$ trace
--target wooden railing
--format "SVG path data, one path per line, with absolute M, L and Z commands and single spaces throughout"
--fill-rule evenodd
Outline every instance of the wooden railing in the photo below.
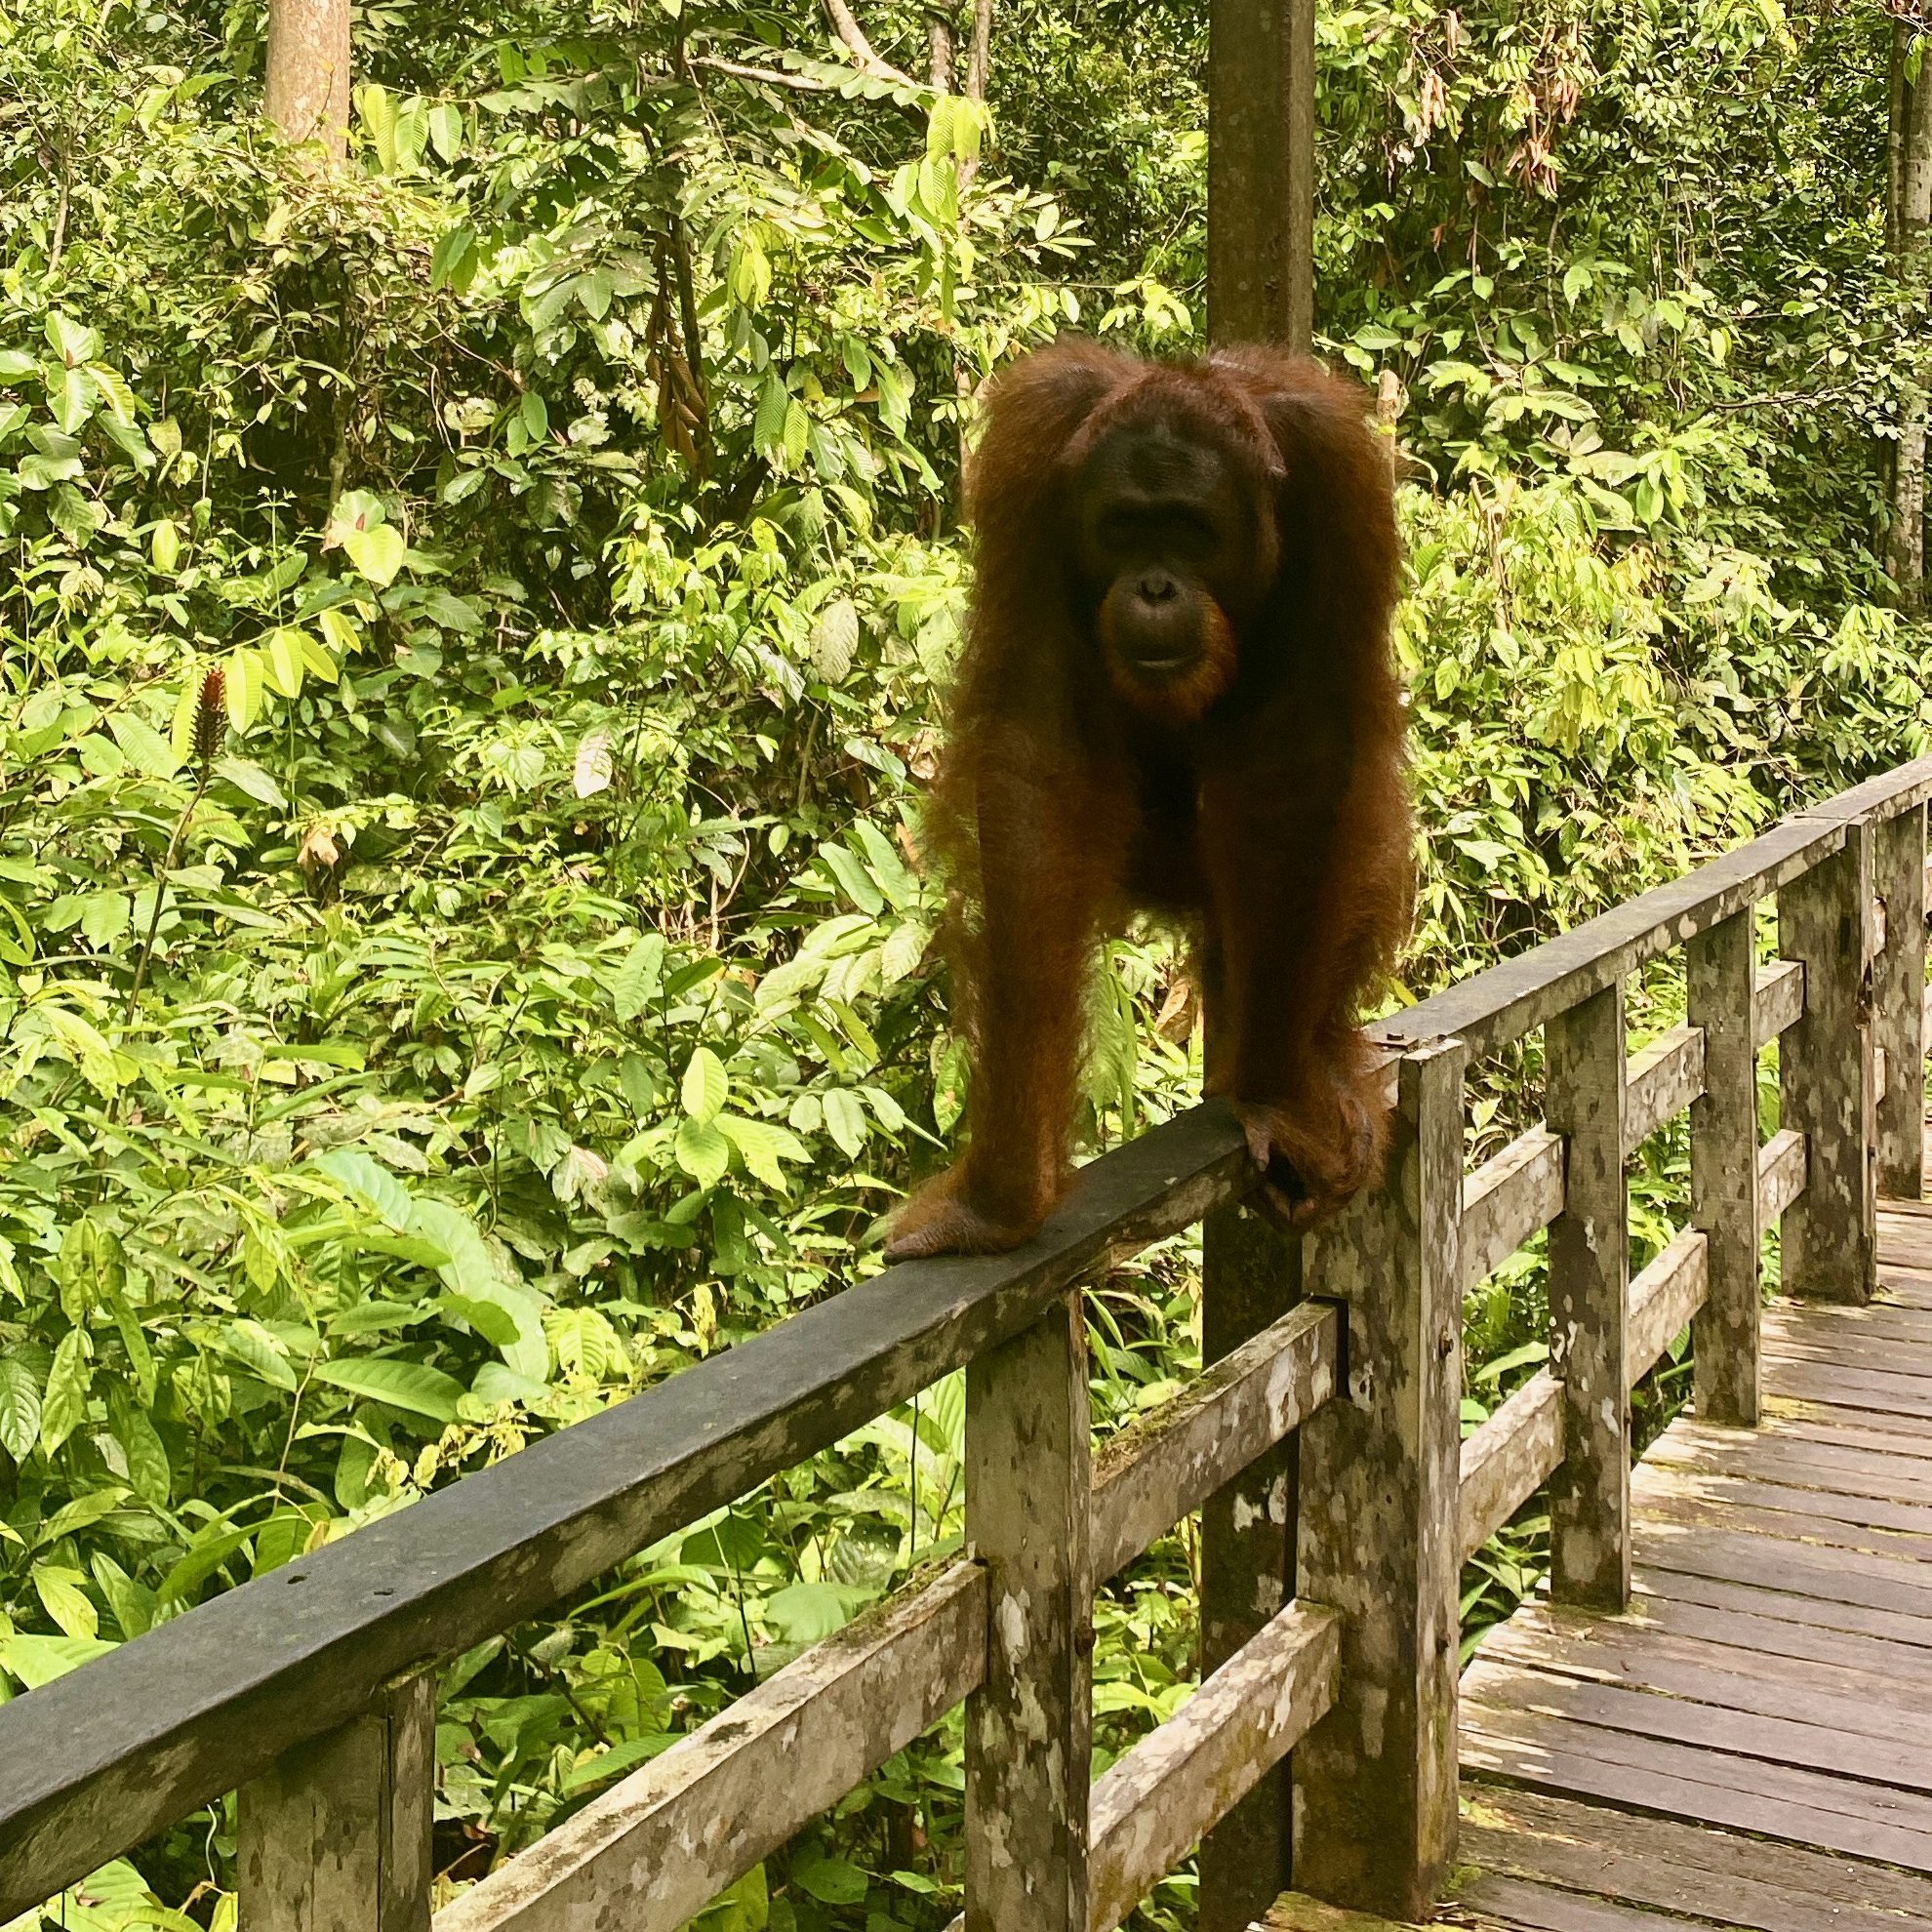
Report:
M 960 1365 L 967 1369 L 967 1551 L 809 1651 L 446 1906 L 436 1932 L 674 1929 L 957 1703 L 966 1704 L 965 1891 L 969 1932 L 1106 1932 L 1199 1842 L 1204 1927 L 1243 1926 L 1289 1878 L 1336 1904 L 1413 1916 L 1430 1902 L 1455 1846 L 1458 1578 L 1463 1560 L 1547 1482 L 1556 1600 L 1616 1609 L 1630 1591 L 1629 1391 L 1694 1316 L 1699 1408 L 1719 1423 L 1756 1420 L 1760 1229 L 1780 1219 L 1786 1291 L 1860 1300 L 1874 1281 L 1873 1189 L 1916 1197 L 1925 1027 L 1925 759 L 1788 820 L 1746 847 L 1379 1026 L 1397 1120 L 1387 1185 L 1304 1244 L 1284 1239 L 1239 1206 L 1251 1175 L 1229 1112 L 1210 1104 L 1094 1162 L 1043 1234 L 1013 1256 L 902 1265 L 430 1498 L 206 1604 L 0 1710 L 0 1924 L 224 1792 L 239 1789 L 241 1915 L 248 1932 L 423 1932 L 430 1922 L 436 1667 L 824 1448 Z M 1094 1590 L 1199 1509 L 1205 1681 L 1180 1712 L 1089 1783 Z M 1082 1276 L 1204 1219 L 1203 1376 L 1091 1460 Z M 1550 1364 L 1460 1440 L 1462 1295 L 1544 1228 L 1549 1229 Z M 1542 1027 L 1546 1120 L 1466 1174 L 1465 1067 Z M 1628 1283 L 1627 1155 L 1687 1107 L 1693 1156 L 1688 1225 Z M 1687 1022 L 1628 1058 L 1623 998 L 1630 976 L 1676 947 L 1685 951 Z M 1780 1046 L 1781 1127 L 1758 1146 L 1757 1055 Z M 1779 957 L 1757 960 L 1757 909 L 1776 900 Z

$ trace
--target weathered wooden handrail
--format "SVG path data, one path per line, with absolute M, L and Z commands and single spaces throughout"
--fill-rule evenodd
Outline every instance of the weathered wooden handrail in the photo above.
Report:
M 1454 1846 L 1457 1566 L 1549 1482 L 1555 1595 L 1614 1608 L 1629 1589 L 1629 1391 L 1694 1321 L 1699 1412 L 1737 1425 L 1757 1417 L 1758 1233 L 1782 1220 L 1787 1291 L 1859 1299 L 1872 1279 L 1872 1183 L 1918 1194 L 1931 758 L 1858 786 L 1684 877 L 1378 1025 L 1397 1121 L 1389 1183 L 1302 1248 L 1239 1209 L 1252 1178 L 1231 1113 L 1212 1103 L 1096 1161 L 1040 1237 L 1010 1257 L 918 1263 L 889 1270 L 631 1400 L 183 1616 L 0 1710 L 0 1922 L 226 1791 L 242 1787 L 240 1864 L 250 1932 L 330 1923 L 425 1932 L 435 1664 L 544 1607 L 963 1365 L 968 1371 L 968 1552 L 815 1647 L 447 1907 L 436 1932 L 543 1932 L 591 1917 L 669 1932 L 957 1702 L 967 1701 L 967 1924 L 975 1932 L 1105 1932 L 1201 1836 L 1203 1932 L 1244 1925 L 1284 1875 L 1291 1829 L 1284 1755 L 1294 1748 L 1297 1882 L 1340 1904 L 1412 1916 L 1426 1905 Z M 1194 1509 L 1202 1511 L 1204 1683 L 1188 1705 L 1087 1787 L 1092 1590 Z M 1089 1460 L 1084 1332 L 1074 1284 L 1097 1266 L 1206 1218 L 1202 1376 Z M 1461 1296 L 1541 1229 L 1550 1228 L 1550 1362 L 1459 1443 Z M 1465 1065 L 1544 1026 L 1547 1118 L 1468 1175 L 1463 1162 Z M 1691 1116 L 1691 1223 L 1628 1283 L 1624 1160 L 1687 1107 Z M 1686 949 L 1686 1022 L 1630 1055 L 1622 1006 L 1630 974 L 1679 946 Z M 1783 1121 L 1757 1144 L 1757 1055 L 1779 1042 Z M 1755 907 L 1777 897 L 1781 960 L 1755 963 Z

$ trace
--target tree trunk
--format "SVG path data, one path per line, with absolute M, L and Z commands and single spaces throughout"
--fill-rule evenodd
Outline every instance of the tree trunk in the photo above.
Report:
M 345 157 L 350 100 L 350 0 L 270 0 L 264 101 L 264 114 L 290 142 L 320 141 L 331 162 L 340 163 Z
M 990 54 L 990 37 L 994 0 L 976 0 L 965 88 L 967 96 L 978 101 L 985 101 L 989 77 Z
M 1932 74 L 1922 69 L 1915 81 L 1907 78 L 1904 61 L 1914 29 L 1900 21 L 1894 27 L 1893 125 L 1888 147 L 1893 203 L 1887 224 L 1898 274 L 1916 299 L 1923 294 L 1927 258 L 1928 226 L 1932 226 Z M 1906 392 L 1892 470 L 1884 563 L 1898 588 L 1899 608 L 1912 617 L 1924 610 L 1925 543 L 1924 538 L 1927 416 L 1925 358 L 1915 344 L 1909 358 Z
M 929 82 L 935 93 L 944 95 L 952 93 L 955 51 L 954 29 L 950 17 L 936 11 L 928 14 Z

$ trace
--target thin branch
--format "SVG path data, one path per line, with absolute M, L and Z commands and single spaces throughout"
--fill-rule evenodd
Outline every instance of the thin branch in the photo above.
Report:
M 733 77 L 769 84 L 803 92 L 822 94 L 837 92 L 833 86 L 806 75 L 753 66 L 715 57 L 695 55 L 688 57 L 690 65 L 720 72 Z
M 917 86 L 910 76 L 885 60 L 874 51 L 845 0 L 823 0 L 825 13 L 838 38 L 854 56 L 862 70 L 873 76 L 908 86 Z

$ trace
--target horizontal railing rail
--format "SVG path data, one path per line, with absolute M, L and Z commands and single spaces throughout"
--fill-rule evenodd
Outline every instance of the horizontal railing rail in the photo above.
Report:
M 1010 1256 L 904 1264 L 355 1534 L 196 1608 L 0 1710 L 0 1923 L 238 1787 L 243 1912 L 252 1932 L 333 1923 L 423 1932 L 429 1921 L 435 1665 L 543 1609 L 961 1367 L 967 1369 L 967 1550 L 805 1653 L 446 1906 L 438 1932 L 537 1932 L 592 1918 L 671 1932 L 956 1704 L 967 1704 L 966 1923 L 978 1932 L 1107 1932 L 1199 1840 L 1205 1932 L 1247 1924 L 1283 1879 L 1295 1831 L 1298 1882 L 1340 1904 L 1408 1915 L 1422 1910 L 1453 1848 L 1458 1566 L 1548 1485 L 1554 1595 L 1615 1608 L 1629 1590 L 1629 1393 L 1694 1321 L 1699 1410 L 1718 1422 L 1756 1420 L 1759 1233 L 1782 1221 L 1787 1291 L 1859 1298 L 1872 1278 L 1872 1185 L 1917 1195 L 1925 1027 L 1928 758 L 1786 820 L 1739 850 L 1375 1026 L 1395 1117 L 1389 1183 L 1302 1244 L 1240 1208 L 1253 1178 L 1231 1110 L 1212 1102 L 1092 1163 L 1039 1237 Z M 1202 1688 L 1088 1788 L 1092 1592 L 1193 1511 L 1201 1512 Z M 1080 1280 L 1099 1267 L 1205 1220 L 1202 1375 L 1090 1457 Z M 1548 1229 L 1550 1359 L 1466 1439 L 1460 1434 L 1462 1296 Z M 1542 1027 L 1545 1117 L 1467 1172 L 1466 1065 Z M 1691 1222 L 1629 1281 L 1626 1159 L 1689 1109 Z M 1686 954 L 1687 1018 L 1632 1054 L 1624 1035 L 1630 975 L 1678 947 Z M 1780 1048 L 1781 1125 L 1758 1145 L 1758 1058 Z M 1756 907 L 1776 898 L 1779 958 L 1757 961 Z

